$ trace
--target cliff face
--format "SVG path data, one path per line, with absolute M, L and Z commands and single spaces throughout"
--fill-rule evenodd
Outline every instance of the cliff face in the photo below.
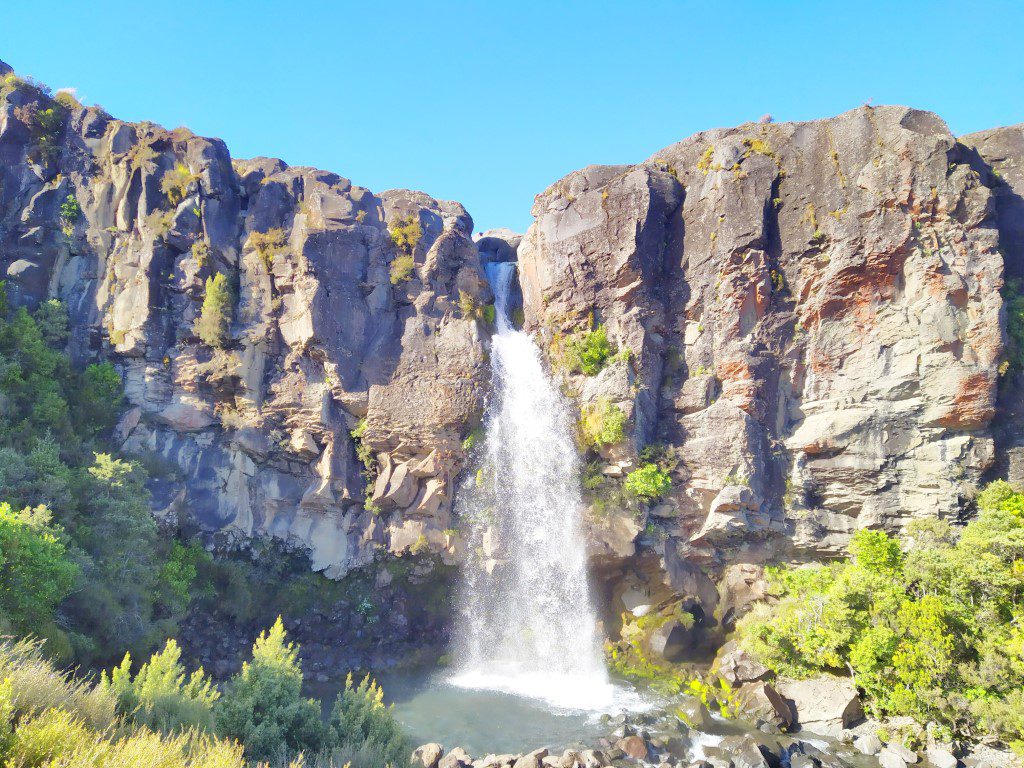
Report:
M 476 307 L 491 300 L 471 234 L 472 221 L 462 206 L 400 189 L 376 195 L 339 176 L 268 159 L 234 161 L 221 141 L 113 119 L 100 109 L 56 104 L 36 89 L 9 79 L 0 95 L 0 254 L 12 299 L 32 306 L 48 297 L 62 298 L 71 312 L 72 352 L 80 359 L 110 357 L 121 369 L 131 407 L 118 429 L 127 450 L 157 459 L 171 474 L 153 489 L 162 514 L 179 513 L 229 542 L 270 535 L 311 550 L 314 566 L 336 576 L 369 559 L 378 544 L 400 552 L 419 544 L 443 551 L 449 544 L 452 481 L 462 462 L 462 434 L 482 408 L 486 366 L 481 323 L 459 309 L 460 298 Z M 206 278 L 226 274 L 236 300 L 227 341 L 218 348 L 202 342 L 193 327 L 203 304 Z M 380 470 L 364 479 L 351 431 L 361 434 L 361 453 Z M 388 230 L 405 226 L 413 235 L 397 246 Z M 372 499 L 380 514 L 368 512 L 363 499 Z
M 1024 128 L 1018 126 L 956 139 L 935 115 L 899 107 L 862 108 L 829 120 L 795 124 L 755 124 L 697 134 L 634 166 L 593 166 L 568 175 L 536 198 L 534 224 L 522 239 L 502 230 L 473 243 L 471 219 L 461 205 L 402 190 L 375 194 L 336 175 L 268 159 L 233 160 L 222 142 L 147 124 L 129 124 L 65 99 L 61 107 L 34 87 L 7 77 L 0 93 L 0 261 L 12 299 L 32 306 L 51 296 L 64 300 L 72 316 L 72 352 L 81 360 L 109 358 L 123 371 L 130 407 L 118 430 L 125 447 L 171 470 L 153 487 L 159 514 L 178 515 L 229 544 L 269 535 L 311 550 L 315 567 L 335 577 L 371 559 L 376 550 L 456 553 L 451 516 L 454 483 L 466 460 L 461 441 L 479 421 L 488 385 L 486 304 L 492 301 L 480 262 L 519 258 L 525 323 L 547 347 L 600 323 L 622 355 L 594 376 L 563 374 L 581 406 L 612 402 L 627 414 L 631 440 L 601 450 L 604 474 L 617 478 L 638 464 L 641 449 L 656 443 L 673 455 L 672 493 L 638 518 L 622 509 L 593 526 L 595 559 L 606 566 L 644 572 L 713 611 L 721 599 L 706 573 L 730 591 L 756 590 L 757 565 L 773 557 L 814 557 L 838 552 L 860 526 L 900 529 L 917 516 L 961 516 L 982 476 L 995 463 L 1014 468 L 1022 440 L 1014 373 L 999 377 L 1005 358 L 1004 273 L 1024 277 Z M 210 276 L 226 275 L 235 295 L 227 340 L 212 347 L 195 330 Z
M 636 166 L 587 168 L 563 178 L 536 199 L 533 224 L 519 249 L 527 324 L 554 340 L 601 322 L 616 346 L 632 351 L 632 365 L 606 367 L 595 380 L 568 377 L 583 404 L 607 397 L 631 415 L 632 449 L 625 457 L 604 456 L 627 468 L 649 442 L 669 445 L 678 461 L 670 498 L 650 512 L 657 529 L 647 538 L 677 590 L 702 593 L 706 609 L 718 600 L 707 584 L 694 586 L 694 563 L 713 573 L 739 563 L 724 581 L 743 581 L 751 566 L 768 558 L 822 556 L 841 550 L 856 529 L 869 526 L 898 531 L 916 516 L 958 517 L 967 507 L 970 494 L 994 459 L 993 426 L 1005 339 L 1003 309 L 1004 256 L 1020 264 L 1019 127 L 957 140 L 936 115 L 900 107 L 861 108 L 829 120 L 795 124 L 755 124 L 697 134 Z M 634 548 L 606 524 L 596 535 L 620 557 Z M 1000 177 L 987 163 L 1013 165 Z M 642 521 L 632 529 L 642 544 Z

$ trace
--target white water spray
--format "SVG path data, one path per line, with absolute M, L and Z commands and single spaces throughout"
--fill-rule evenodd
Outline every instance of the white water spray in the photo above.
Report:
M 538 348 L 527 334 L 514 330 L 509 318 L 509 294 L 516 267 L 513 263 L 491 263 L 486 270 L 495 295 L 497 332 L 492 340 L 491 356 L 494 398 L 487 413 L 485 443 L 478 451 L 478 470 L 463 489 L 457 505 L 462 520 L 468 524 L 468 559 L 460 598 L 462 643 L 459 668 L 453 682 L 464 687 L 491 689 L 541 699 L 556 707 L 608 711 L 623 692 L 608 681 L 596 628 L 596 612 L 588 589 L 586 547 L 583 533 L 578 460 L 569 405 L 544 370 Z

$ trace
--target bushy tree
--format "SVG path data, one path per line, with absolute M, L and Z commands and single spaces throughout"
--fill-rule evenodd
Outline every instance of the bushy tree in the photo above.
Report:
M 328 725 L 327 743 L 338 756 L 335 762 L 340 765 L 342 761 L 353 764 L 355 768 L 377 768 L 388 765 L 398 768 L 407 764 L 410 746 L 400 724 L 395 717 L 391 706 L 384 706 L 382 688 L 368 675 L 356 686 L 350 673 L 346 680 L 345 687 L 336 700 Z
M 802 678 L 823 670 L 852 673 L 871 710 L 878 715 L 909 715 L 923 723 L 933 719 L 969 736 L 986 729 L 1024 747 L 1024 729 L 1015 709 L 1024 690 L 1024 495 L 1003 481 L 988 486 L 978 499 L 979 515 L 958 533 L 946 521 L 918 520 L 907 527 L 908 551 L 904 553 L 897 540 L 880 531 L 860 530 L 851 541 L 849 561 L 768 571 L 779 600 L 774 606 L 762 606 L 740 621 L 739 628 L 743 644 L 778 672 Z
M 100 687 L 111 691 L 117 698 L 119 710 L 136 722 L 164 733 L 180 732 L 195 728 L 204 731 L 212 730 L 214 723 L 213 707 L 220 694 L 201 667 L 188 676 L 180 661 L 181 651 L 176 642 L 171 638 L 162 650 L 156 653 L 132 677 L 130 654 L 126 654 L 121 664 L 101 677 Z
M 46 634 L 57 606 L 69 593 L 78 574 L 77 567 L 68 557 L 63 530 L 52 524 L 50 512 L 46 507 L 27 508 L 17 511 L 4 501 L 0 506 L 0 623 L 8 623 L 8 628 L 23 634 Z
M 662 498 L 671 488 L 671 480 L 668 474 L 655 463 L 645 463 L 629 473 L 626 477 L 624 484 L 626 491 L 636 497 L 649 501 L 653 501 Z
M 226 276 L 220 272 L 206 279 L 205 293 L 200 315 L 195 324 L 195 331 L 202 341 L 209 346 L 220 348 L 226 345 L 230 337 L 230 326 L 233 308 L 233 295 Z
M 239 740 L 245 745 L 246 756 L 252 761 L 281 759 L 291 752 L 315 753 L 323 747 L 325 734 L 319 705 L 314 700 L 302 697 L 303 678 L 296 645 L 287 641 L 282 620 L 279 616 L 273 627 L 259 635 L 252 649 L 252 660 L 244 663 L 241 671 L 231 679 L 217 707 L 217 728 L 222 735 Z
M 567 368 L 572 372 L 578 372 L 590 376 L 597 375 L 614 352 L 607 336 L 606 330 L 602 324 L 593 330 L 574 336 L 568 340 L 565 350 L 565 360 Z

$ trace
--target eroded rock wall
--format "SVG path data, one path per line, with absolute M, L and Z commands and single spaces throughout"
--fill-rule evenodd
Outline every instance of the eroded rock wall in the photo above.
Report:
M 754 124 L 697 134 L 634 166 L 592 167 L 570 174 L 537 197 L 532 225 L 519 249 L 527 324 L 551 342 L 602 323 L 617 348 L 630 350 L 630 362 L 607 367 L 595 377 L 567 375 L 568 385 L 583 405 L 605 395 L 630 414 L 629 464 L 648 443 L 669 445 L 678 460 L 670 495 L 639 520 L 616 523 L 630 531 L 597 535 L 619 552 L 654 550 L 676 589 L 707 593 L 707 583 L 695 569 L 751 587 L 758 577 L 742 570 L 773 557 L 821 557 L 841 551 L 856 528 L 878 527 L 897 532 L 915 517 L 957 517 L 994 457 L 992 428 L 1004 345 L 1001 237 L 1017 244 L 1016 215 L 996 206 L 997 185 L 980 158 L 997 140 L 978 140 L 978 152 L 958 141 L 936 115 L 901 107 L 864 107 L 832 119 L 796 124 Z
M 12 300 L 33 306 L 51 296 L 64 300 L 71 314 L 72 352 L 81 361 L 108 357 L 123 374 L 130 408 L 118 428 L 126 450 L 158 460 L 170 473 L 153 488 L 163 514 L 177 514 L 228 543 L 272 536 L 310 551 L 315 568 L 336 576 L 370 559 L 379 545 L 398 553 L 413 548 L 450 549 L 452 483 L 463 462 L 461 438 L 481 412 L 486 378 L 486 334 L 480 321 L 460 311 L 459 300 L 478 306 L 491 300 L 471 234 L 472 220 L 461 205 L 402 190 L 375 194 L 337 175 L 265 158 L 233 160 L 222 141 L 114 119 L 100 109 L 56 103 L 31 85 L 9 81 L 0 93 L 0 257 Z M 195 330 L 209 276 L 226 274 L 235 298 L 228 339 L 220 348 L 204 343 Z M 388 230 L 415 222 L 421 234 L 416 243 L 395 244 Z M 40 115 L 51 108 L 62 118 L 47 135 Z M 394 265 L 403 256 L 413 262 L 407 278 Z M 61 210 L 70 196 L 79 204 L 80 215 Z

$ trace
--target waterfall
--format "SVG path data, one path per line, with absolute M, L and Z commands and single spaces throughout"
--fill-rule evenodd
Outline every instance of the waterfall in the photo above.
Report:
M 467 560 L 460 597 L 459 659 L 453 683 L 467 687 L 492 689 L 545 700 L 553 706 L 574 709 L 607 709 L 616 693 L 607 676 L 596 626 L 596 612 L 589 590 L 579 482 L 579 460 L 573 436 L 574 420 L 570 405 L 544 370 L 540 352 L 530 336 L 514 329 L 509 313 L 510 290 L 517 266 L 513 263 L 491 263 L 485 267 L 495 295 L 497 333 L 492 337 L 491 356 L 493 391 L 485 422 L 486 438 L 475 450 L 475 471 L 460 492 L 456 508 L 467 534 Z

